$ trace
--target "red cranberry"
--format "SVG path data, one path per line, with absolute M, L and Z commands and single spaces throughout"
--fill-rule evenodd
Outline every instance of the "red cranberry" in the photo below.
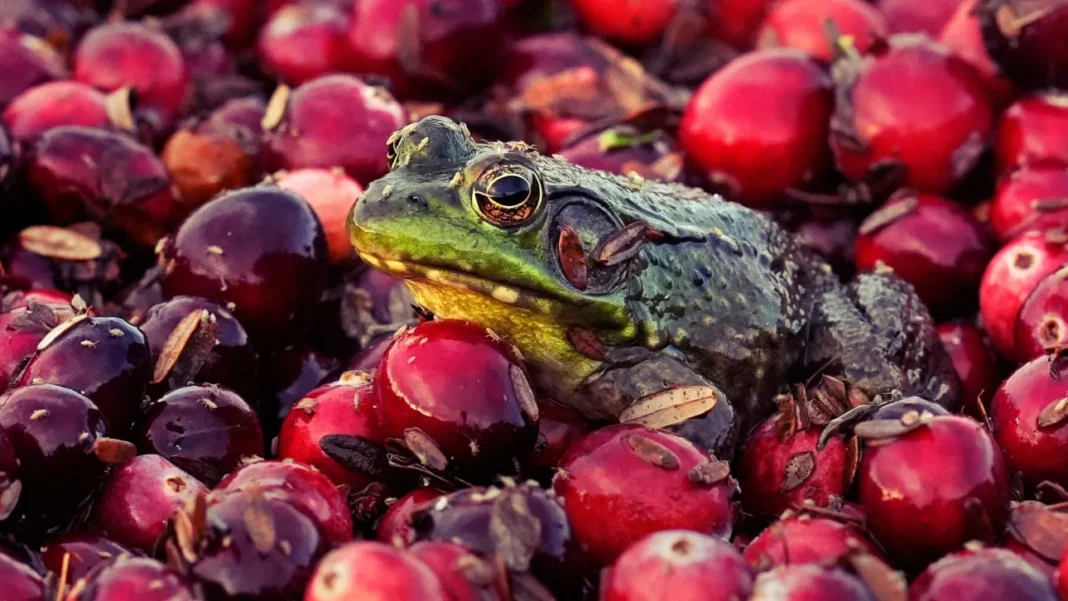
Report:
M 539 412 L 538 439 L 530 459 L 530 466 L 545 473 L 550 473 L 555 469 L 570 446 L 590 431 L 590 424 L 580 413 L 571 408 L 559 404 L 551 400 L 540 399 L 537 401 Z
M 1004 112 L 999 127 L 995 148 L 999 170 L 1004 173 L 1023 166 L 1055 165 L 1068 167 L 1068 149 L 1061 143 L 1068 134 L 1068 94 L 1053 92 L 1026 96 L 1013 104 Z
M 938 332 L 941 340 L 949 355 L 962 384 L 961 391 L 965 412 L 974 417 L 982 417 L 978 406 L 980 402 L 987 408 L 995 391 L 1001 383 L 1002 371 L 999 360 L 986 334 L 979 328 L 973 325 L 964 323 L 949 323 L 938 326 Z
M 250 405 L 234 392 L 212 385 L 202 386 L 189 386 L 172 391 L 147 408 L 140 419 L 138 444 L 142 452 L 159 454 L 210 486 L 217 484 L 223 477 L 241 465 L 243 459 L 264 456 L 263 434 L 256 414 Z
M 64 310 L 71 305 L 73 298 L 72 294 L 60 290 L 45 288 L 38 288 L 31 290 L 23 290 L 11 292 L 0 298 L 0 312 L 6 313 L 21 308 L 27 308 L 33 303 L 49 305 L 55 310 Z M 93 310 L 89 309 L 90 314 L 95 314 Z
M 310 392 L 293 407 L 283 423 L 279 437 L 277 456 L 314 466 L 338 485 L 348 485 L 357 491 L 383 476 L 384 458 L 383 438 L 379 431 L 375 416 L 375 394 L 366 375 L 358 372 L 347 372 L 337 381 L 320 387 Z
M 218 384 L 248 396 L 258 393 L 258 382 L 255 376 L 257 368 L 257 357 L 244 328 L 229 311 L 210 301 L 196 297 L 178 296 L 152 307 L 142 317 L 139 324 L 151 349 L 154 368 L 153 381 L 171 389 L 193 382 Z
M 747 50 L 753 46 L 756 36 L 769 8 L 774 2 L 770 0 L 702 0 L 707 12 L 710 16 L 709 25 L 713 36 L 741 50 Z
M 732 501 L 737 485 L 729 475 L 729 466 L 703 453 L 687 440 L 666 432 L 630 424 L 620 424 L 596 431 L 571 446 L 560 463 L 553 487 L 562 500 L 574 527 L 576 539 L 587 559 L 595 565 L 610 565 L 627 547 L 651 532 L 673 529 L 689 529 L 723 538 L 730 537 L 735 516 Z M 611 528 L 602 527 L 606 522 L 612 524 Z
M 1050 506 L 1034 501 L 1025 501 L 1014 504 L 1005 534 L 999 546 L 1011 551 L 1044 573 L 1048 577 L 1053 577 L 1065 549 L 1068 545 L 1068 515 L 1063 504 Z
M 1001 531 L 1007 518 L 1010 491 L 1008 473 L 1004 459 L 992 436 L 978 422 L 962 416 L 940 415 L 910 411 L 896 419 L 878 419 L 867 424 L 879 443 L 866 445 L 858 473 L 859 498 L 867 516 L 869 528 L 874 536 L 901 565 L 920 568 L 974 539 L 989 541 Z
M 1068 167 L 1050 166 L 1026 166 L 1015 170 L 1000 181 L 991 205 L 989 218 L 991 226 L 1003 242 L 1007 242 L 1021 233 L 1028 230 L 1046 231 L 1062 228 L 1068 221 Z
M 284 111 L 279 118 L 265 121 L 266 129 L 265 162 L 270 170 L 290 170 L 312 167 L 326 168 L 341 167 L 358 182 L 368 183 L 384 175 L 389 169 L 383 149 L 389 136 L 408 121 L 402 106 L 384 89 L 371 86 L 351 75 L 332 75 L 311 81 L 297 88 L 288 98 L 277 93 L 272 103 L 284 102 Z
M 72 81 L 56 81 L 42 84 L 27 90 L 11 101 L 3 113 L 2 120 L 12 138 L 25 143 L 32 141 L 52 128 L 65 125 L 104 128 L 110 127 L 112 123 L 108 110 L 108 99 L 103 93 L 83 83 Z
M 298 196 L 273 186 L 258 186 L 224 194 L 196 210 L 162 247 L 159 257 L 164 270 L 162 285 L 165 296 L 200 296 L 219 303 L 234 314 L 256 340 L 277 341 L 296 329 L 303 314 L 319 296 L 325 283 L 326 249 L 322 227 L 308 204 Z
M 66 224 L 82 216 L 89 216 L 109 228 L 120 232 L 141 246 L 152 247 L 160 237 L 172 228 L 184 214 L 176 199 L 176 194 L 165 166 L 150 149 L 127 136 L 113 131 L 72 126 L 64 126 L 49 130 L 36 143 L 34 154 L 28 168 L 28 179 L 56 221 Z
M 1068 485 L 1068 424 L 1063 422 L 1068 415 L 1068 402 L 1062 402 L 1068 395 L 1068 379 L 1062 380 L 1062 376 L 1068 376 L 1068 368 L 1062 359 L 1051 360 L 1045 357 L 1039 357 L 1022 366 L 1005 381 L 997 392 L 990 407 L 990 415 L 994 428 L 994 434 L 1010 466 L 1021 473 L 1027 482 L 1035 484 L 1048 480 L 1064 485 Z
M 982 75 L 988 91 L 996 106 L 1004 106 L 1011 102 L 1018 92 L 1014 85 L 1006 78 L 1000 68 L 992 59 L 983 41 L 980 23 L 975 11 L 978 0 L 965 0 L 960 2 L 957 8 L 938 34 L 937 40 L 955 54 L 971 64 Z
M 982 32 L 988 49 L 1004 70 L 1006 74 L 1021 86 L 1029 89 L 1068 88 L 1068 49 L 1064 42 L 1064 33 L 1068 23 L 1068 4 L 1062 0 L 1046 0 L 1038 2 L 1026 2 L 1019 0 L 987 0 L 978 6 L 979 17 L 982 23 Z
M 131 22 L 117 22 L 100 25 L 89 31 L 79 45 L 74 57 L 74 79 L 108 92 L 129 86 L 137 92 L 138 112 L 149 118 L 156 131 L 165 130 L 182 112 L 190 94 L 190 81 L 185 62 L 177 45 L 163 33 L 147 25 Z
M 833 106 L 832 83 L 824 68 L 804 53 L 787 49 L 755 51 L 733 61 L 710 77 L 697 91 L 687 107 L 680 126 L 680 143 L 711 182 L 726 189 L 739 201 L 751 206 L 762 207 L 774 201 L 788 188 L 801 187 L 822 173 L 829 161 L 826 146 L 828 120 Z
M 0 552 L 0 590 L 3 590 L 5 601 L 43 601 L 45 592 L 44 582 L 40 576 L 29 567 Z
M 1024 601 L 1056 601 L 1058 597 L 1049 580 L 1045 575 L 1022 559 L 1005 549 L 980 549 L 966 550 L 945 557 L 927 568 L 909 587 L 909 600 L 914 601 L 974 601 L 1003 598 Z
M 498 0 L 363 0 L 352 7 L 352 24 L 349 30 L 349 60 L 351 70 L 362 73 L 372 73 L 388 77 L 398 96 L 406 98 L 415 97 L 461 96 L 489 82 L 507 51 L 503 10 Z
M 201 135 L 228 137 L 239 144 L 249 156 L 258 157 L 261 150 L 263 133 L 262 123 L 267 104 L 256 95 L 228 100 L 218 107 L 203 121 L 197 127 L 195 132 Z
M 262 68 L 289 84 L 296 85 L 343 69 L 347 58 L 347 33 L 349 26 L 349 16 L 341 7 L 325 2 L 314 2 L 289 5 L 274 13 L 260 31 L 258 43 L 258 51 Z
M 316 469 L 290 460 L 277 461 L 258 461 L 242 467 L 225 478 L 216 489 L 214 495 L 220 498 L 233 493 L 248 492 L 259 493 L 288 502 L 302 509 L 320 523 L 330 543 L 335 544 L 347 542 L 353 538 L 353 523 L 351 514 L 344 495 L 332 481 Z
M 449 601 L 503 601 L 511 598 L 506 588 L 508 582 L 502 579 L 494 568 L 465 547 L 451 542 L 437 542 L 432 541 L 419 543 L 411 547 L 410 551 L 413 556 L 421 561 L 435 573 L 445 592 L 445 598 Z
M 69 583 L 75 583 L 88 575 L 100 565 L 109 562 L 122 555 L 137 555 L 137 552 L 102 535 L 85 532 L 75 532 L 64 534 L 49 540 L 41 548 L 41 560 L 45 568 L 57 574 L 62 573 L 64 557 L 69 555 L 67 572 Z
M 727 542 L 702 534 L 681 530 L 670 530 L 650 534 L 629 547 L 604 576 L 602 601 L 656 601 L 667 598 L 677 601 L 727 601 L 749 598 L 753 584 L 753 575 L 740 554 Z
M 590 169 L 605 171 L 627 176 L 633 173 L 650 180 L 679 181 L 684 174 L 682 157 L 674 148 L 674 143 L 660 131 L 644 133 L 631 126 L 617 126 L 584 138 L 562 150 L 558 153 L 572 163 Z
M 538 411 L 534 395 L 515 351 L 488 329 L 472 322 L 453 320 L 437 320 L 421 324 L 398 336 L 382 358 L 374 381 L 379 403 L 376 411 L 384 436 L 405 440 L 411 450 L 422 460 L 424 454 L 439 455 L 452 468 L 472 477 L 487 479 L 502 470 L 514 470 L 513 460 L 525 461 L 536 443 Z M 464 357 L 463 368 L 456 370 L 455 357 Z
M 6 390 L 13 374 L 26 359 L 36 351 L 36 347 L 49 332 L 63 321 L 73 316 L 72 308 L 68 307 L 46 305 L 35 301 L 31 306 L 15 308 L 0 314 L 0 392 Z
M 5 107 L 14 99 L 25 91 L 37 85 L 52 81 L 65 79 L 67 75 L 62 56 L 44 39 L 30 35 L 25 35 L 9 29 L 0 28 L 0 73 L 5 74 L 0 84 L 0 108 Z
M 932 35 L 937 34 L 951 17 L 958 4 L 958 0 L 931 0 L 927 1 L 909 0 L 877 0 L 876 5 L 886 18 L 891 30 L 896 33 L 924 33 Z
M 379 522 L 376 532 L 377 539 L 382 542 L 394 544 L 396 546 L 404 546 L 413 541 L 415 536 L 412 521 L 413 515 L 428 506 L 434 500 L 446 494 L 445 492 L 432 488 L 424 487 L 413 490 L 394 502 Z
M 198 601 L 199 597 L 192 585 L 187 579 L 156 560 L 122 556 L 113 562 L 102 566 L 87 576 L 84 582 L 78 583 L 71 591 L 67 601 Z
M 932 311 L 945 314 L 960 310 L 961 299 L 974 297 L 988 261 L 995 251 L 994 242 L 980 222 L 963 206 L 936 196 L 907 191 L 896 195 L 861 224 L 856 244 L 856 266 L 858 271 L 874 270 L 882 263 L 909 282 Z
M 277 431 L 294 406 L 311 391 L 333 380 L 332 374 L 336 374 L 340 364 L 339 360 L 306 345 L 296 345 L 272 353 L 265 358 L 260 370 L 268 379 L 265 401 L 260 408 L 261 415 L 271 432 Z
M 151 375 L 151 355 L 144 336 L 140 330 L 120 318 L 79 315 L 58 325 L 38 346 L 37 350 L 13 380 L 16 385 L 24 386 L 33 383 L 50 383 L 76 390 L 90 398 L 103 414 L 114 433 L 121 433 L 128 429 L 141 402 Z
M 854 48 L 862 54 L 866 53 L 876 41 L 890 35 L 885 18 L 877 9 L 862 0 L 786 0 L 771 5 L 758 37 L 758 45 L 763 48 L 784 46 L 805 51 L 813 56 L 829 63 L 833 61 L 837 54 L 826 32 L 826 22 L 831 19 L 842 35 L 850 36 Z
M 763 571 L 786 565 L 810 564 L 833 565 L 848 554 L 859 550 L 877 556 L 882 555 L 868 536 L 855 526 L 833 519 L 802 514 L 787 516 L 771 525 L 758 535 L 745 549 L 744 556 L 754 570 Z
M 983 276 L 979 292 L 979 306 L 984 327 L 998 351 L 1007 358 L 1023 361 L 1016 349 L 1016 339 L 1017 321 L 1024 304 L 1041 281 L 1068 262 L 1068 250 L 1060 239 L 1040 232 L 1028 232 L 1007 244 L 991 259 Z
M 1068 305 L 1065 301 L 1068 290 L 1068 265 L 1041 280 L 1022 306 L 1016 326 L 1016 336 L 1015 353 L 1018 360 L 1027 360 L 1045 355 L 1050 349 L 1058 349 L 1068 346 Z
M 837 601 L 876 601 L 875 597 L 862 580 L 841 569 L 816 565 L 807 564 L 782 566 L 758 575 L 753 590 L 753 599 L 776 599 L 776 601 L 816 601 L 833 599 Z
M 638 45 L 654 42 L 662 35 L 679 10 L 680 0 L 659 0 L 620 4 L 610 0 L 577 0 L 572 2 L 579 17 L 586 26 L 599 36 L 625 44 Z
M 223 191 L 240 188 L 252 183 L 254 167 L 254 159 L 239 142 L 223 134 L 201 133 L 195 130 L 183 129 L 172 135 L 163 148 L 161 159 L 169 172 L 180 195 L 183 208 L 187 211 L 192 211 Z
M 862 182 L 886 164 L 897 164 L 905 169 L 905 184 L 922 192 L 947 195 L 974 167 L 992 132 L 993 111 L 981 78 L 974 68 L 941 46 L 921 37 L 895 36 L 887 46 L 862 58 L 844 58 L 858 63 L 847 69 L 844 63 L 835 67 L 838 96 L 830 141 L 838 167 L 851 182 Z
M 379 542 L 363 541 L 348 544 L 329 553 L 317 567 L 314 576 L 303 597 L 303 601 L 341 601 L 345 599 L 358 599 L 362 601 L 450 601 L 445 589 L 440 580 L 428 566 L 411 554 Z
M 165 531 L 167 520 L 190 500 L 200 494 L 207 494 L 207 488 L 195 478 L 166 459 L 157 455 L 142 455 L 111 472 L 96 500 L 92 521 L 119 543 L 151 553 Z
M 303 197 L 312 207 L 324 228 L 329 256 L 332 262 L 341 263 L 353 257 L 353 249 L 348 237 L 347 228 L 347 215 L 356 201 L 363 193 L 363 187 L 353 179 L 340 170 L 314 169 L 301 169 L 296 171 L 279 174 L 275 180 L 278 186 L 296 193 Z
M 1064 556 L 1062 559 L 1056 575 L 1056 585 L 1061 599 L 1068 598 L 1068 548 L 1066 548 Z

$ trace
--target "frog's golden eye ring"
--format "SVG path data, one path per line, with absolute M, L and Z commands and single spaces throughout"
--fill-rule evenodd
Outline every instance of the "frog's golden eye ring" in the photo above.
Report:
M 472 193 L 476 210 L 482 218 L 499 227 L 506 227 L 520 225 L 533 217 L 543 201 L 543 188 L 540 180 L 535 172 L 521 165 L 508 164 L 495 166 L 483 173 L 476 182 Z

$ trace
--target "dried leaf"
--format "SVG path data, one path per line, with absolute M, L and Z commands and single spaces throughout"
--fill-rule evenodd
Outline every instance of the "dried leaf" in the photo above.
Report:
M 535 395 L 523 370 L 518 366 L 513 364 L 509 367 L 509 371 L 516 397 L 521 409 L 530 421 L 535 423 L 539 421 L 540 411 L 536 401 Z
M 404 431 L 404 441 L 406 446 L 419 460 L 422 464 L 433 470 L 440 472 L 445 470 L 448 466 L 448 459 L 434 440 L 419 428 L 409 428 Z
M 256 550 L 263 554 L 270 553 L 274 548 L 277 541 L 277 535 L 275 523 L 271 513 L 261 500 L 253 498 L 242 514 L 242 520 L 248 534 Z
M 35 301 L 30 301 L 24 311 L 17 314 L 17 316 L 9 322 L 9 327 L 21 330 L 30 330 L 47 333 L 60 324 L 60 319 L 54 307 Z
M 80 314 L 68 319 L 51 330 L 39 343 L 36 350 L 41 351 L 45 350 L 59 338 L 67 332 L 83 321 L 89 319 L 89 314 Z
M 883 228 L 915 211 L 919 203 L 918 197 L 912 195 L 893 202 L 889 202 L 881 208 L 874 212 L 865 219 L 858 231 L 861 234 L 865 235 L 873 233 Z
M 1008 530 L 1011 535 L 1033 552 L 1053 563 L 1060 562 L 1068 541 L 1068 515 L 1053 511 L 1046 505 L 1033 501 L 1026 501 L 1016 505 L 1009 518 Z
M 665 428 L 706 413 L 712 409 L 722 396 L 716 388 L 709 386 L 683 386 L 669 389 L 643 397 L 633 403 L 619 415 L 619 422 L 640 424 L 652 428 Z
M 613 266 L 627 261 L 638 255 L 646 243 L 649 227 L 647 223 L 640 221 L 636 221 L 613 233 L 601 241 L 596 253 L 597 261 L 605 266 Z
M 261 122 L 261 126 L 264 131 L 270 131 L 276 128 L 282 121 L 287 109 L 291 93 L 291 89 L 286 84 L 281 84 L 275 90 L 270 98 L 265 112 Z
M 102 246 L 98 241 L 72 230 L 53 226 L 39 225 L 29 227 L 21 231 L 18 235 L 18 240 L 21 247 L 29 252 L 53 259 L 64 261 L 90 261 L 100 258 L 103 252 Z
M 811 476 L 814 471 L 815 465 L 815 454 L 811 451 L 796 454 L 790 458 L 786 466 L 781 486 L 781 492 L 785 492 L 793 490 L 800 486 Z
M 569 329 L 567 333 L 568 340 L 577 351 L 588 358 L 598 361 L 607 361 L 607 347 L 597 334 L 590 330 L 576 326 Z
M 106 437 L 101 437 L 95 441 L 92 450 L 95 456 L 101 461 L 106 464 L 113 465 L 123 464 L 132 460 L 137 454 L 137 449 L 135 445 L 129 442 L 117 439 Z
M 850 438 L 845 444 L 846 450 L 845 458 L 844 489 L 849 490 L 856 478 L 858 472 L 860 460 L 860 450 L 859 439 L 855 436 Z
M 386 448 L 360 436 L 335 434 L 325 436 L 320 440 L 319 445 L 321 449 L 325 454 L 348 470 L 356 473 L 365 474 L 378 480 L 386 476 L 388 468 Z
M 1037 419 L 1037 423 L 1038 427 L 1043 428 L 1058 425 L 1065 421 L 1068 416 L 1068 397 L 1063 397 L 1052 402 L 1042 409 Z
M 641 434 L 632 434 L 625 437 L 625 441 L 633 453 L 646 462 L 659 468 L 671 471 L 678 470 L 681 465 L 679 458 L 671 450 L 657 442 Z
M 532 514 L 525 495 L 521 492 L 508 490 L 504 492 L 495 500 L 490 514 L 489 529 L 497 554 L 501 556 L 507 566 L 514 571 L 523 572 L 527 571 L 541 540 L 541 521 Z
M 105 100 L 105 111 L 112 126 L 123 131 L 136 132 L 136 121 L 134 115 L 133 106 L 135 102 L 135 90 L 130 86 L 125 86 L 108 94 Z
M 583 291 L 587 289 L 588 283 L 588 258 L 579 234 L 570 226 L 565 224 L 561 229 L 558 244 L 558 253 L 562 270 L 569 283 L 577 289 Z
M 179 322 L 163 344 L 156 362 L 151 383 L 156 384 L 162 383 L 176 364 L 196 331 L 208 319 L 209 311 L 202 309 L 188 314 Z
M 866 440 L 879 440 L 896 438 L 925 426 L 930 422 L 929 413 L 921 414 L 911 410 L 899 419 L 882 419 L 865 421 L 857 424 L 854 428 L 855 435 Z
M 730 475 L 730 466 L 728 462 L 716 460 L 710 460 L 695 466 L 689 471 L 688 477 L 691 482 L 700 486 L 709 487 L 714 486 L 726 480 Z

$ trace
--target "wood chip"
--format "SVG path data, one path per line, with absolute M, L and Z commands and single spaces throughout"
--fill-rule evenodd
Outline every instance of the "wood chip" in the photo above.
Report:
M 913 212 L 917 209 L 919 202 L 919 198 L 913 195 L 888 203 L 878 210 L 874 212 L 865 219 L 858 230 L 860 234 L 869 234 L 877 231 L 887 226 Z
M 261 122 L 261 126 L 264 131 L 270 131 L 275 129 L 282 121 L 286 111 L 291 93 L 291 89 L 286 84 L 281 84 L 275 90 L 270 98 L 265 112 Z
M 1061 424 L 1068 416 L 1068 396 L 1055 400 L 1042 409 L 1037 419 L 1037 425 L 1041 428 L 1049 427 Z
M 651 465 L 670 471 L 678 470 L 681 465 L 679 458 L 669 449 L 663 445 L 641 434 L 630 434 L 623 439 L 634 454 Z
M 29 227 L 21 231 L 18 235 L 18 240 L 21 247 L 29 252 L 53 259 L 64 261 L 90 261 L 100 258 L 103 252 L 101 244 L 92 238 L 69 229 L 53 226 L 39 225 Z
M 39 343 L 37 347 L 37 351 L 42 351 L 51 346 L 54 342 L 81 322 L 89 319 L 89 314 L 79 314 L 61 323 L 50 331 Z
M 196 331 L 207 318 L 209 314 L 206 309 L 190 312 L 182 319 L 168 337 L 160 351 L 159 356 L 155 365 L 151 383 L 156 384 L 162 383 L 177 363 L 188 343 Z
M 1053 511 L 1046 505 L 1033 501 L 1026 501 L 1016 505 L 1009 518 L 1008 530 L 1011 535 L 1033 552 L 1052 563 L 1060 562 L 1068 542 L 1068 514 Z
M 714 486 L 726 480 L 730 475 L 730 466 L 728 462 L 713 459 L 693 467 L 688 473 L 688 477 L 691 482 L 700 486 L 707 487 Z
M 134 112 L 134 106 L 136 102 L 136 94 L 134 88 L 130 86 L 125 86 L 108 94 L 105 100 L 105 111 L 111 125 L 117 129 L 129 132 L 135 132 L 137 127 Z
M 620 414 L 619 421 L 626 423 L 636 423 L 652 428 L 665 428 L 706 413 L 712 409 L 721 398 L 719 391 L 712 386 L 683 386 L 673 388 L 638 399 Z
M 105 464 L 116 465 L 127 463 L 137 456 L 137 450 L 136 446 L 129 442 L 113 438 L 105 437 L 101 437 L 95 441 L 92 450 L 95 456 Z
M 448 466 L 448 459 L 434 440 L 419 428 L 409 428 L 404 431 L 404 442 L 407 447 L 424 466 L 439 472 L 444 471 Z
M 513 364 L 509 367 L 510 377 L 512 381 L 517 400 L 523 412 L 531 422 L 537 423 L 540 416 L 540 411 L 536 401 L 535 395 L 523 370 L 518 366 Z
M 811 451 L 796 454 L 788 461 L 781 485 L 780 492 L 787 492 L 795 489 L 803 484 L 811 476 L 814 471 L 815 465 L 815 453 Z

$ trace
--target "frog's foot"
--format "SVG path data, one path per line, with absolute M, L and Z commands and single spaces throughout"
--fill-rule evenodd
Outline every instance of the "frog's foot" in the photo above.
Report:
M 688 439 L 700 448 L 713 452 L 718 459 L 731 460 L 737 442 L 740 423 L 732 406 L 719 388 L 675 358 L 665 355 L 654 354 L 640 361 L 613 365 L 593 375 L 584 382 L 579 392 L 590 397 L 591 401 L 617 415 L 620 422 L 642 424 L 650 427 L 668 429 Z
M 875 272 L 859 275 L 843 295 L 841 288 L 827 290 L 817 298 L 806 351 L 807 368 L 838 374 L 872 397 L 897 392 L 907 395 L 918 395 L 952 409 L 958 401 L 960 384 L 948 355 L 942 345 L 928 311 L 909 284 L 889 272 Z

